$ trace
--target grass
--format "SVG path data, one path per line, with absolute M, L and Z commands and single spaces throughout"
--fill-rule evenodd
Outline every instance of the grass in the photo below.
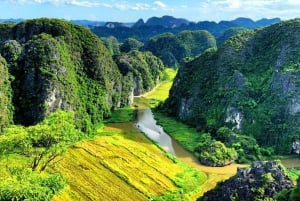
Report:
M 134 108 L 131 106 L 127 106 L 129 107 L 119 108 L 113 111 L 111 116 L 107 121 L 106 119 L 105 123 L 118 123 L 129 122 L 133 121 L 134 113 Z
M 172 68 L 166 68 L 163 73 L 163 81 L 153 90 L 147 93 L 140 97 L 136 97 L 134 101 L 135 101 L 135 104 L 140 106 L 143 107 L 147 107 L 154 108 L 161 102 L 162 102 L 167 99 L 169 95 L 169 91 L 172 85 L 173 79 L 174 79 L 176 74 L 176 70 Z
M 132 123 L 120 123 L 118 124 L 107 124 L 101 133 L 93 140 L 80 143 L 68 151 L 55 166 L 52 167 L 52 171 L 57 171 L 63 173 L 68 179 L 70 183 L 70 189 L 54 199 L 55 201 L 64 200 L 75 200 L 71 198 L 76 196 L 76 200 L 104 200 L 108 201 L 113 200 L 148 200 L 149 198 L 158 199 L 168 194 L 176 195 L 180 195 L 180 192 L 184 193 L 181 200 L 191 200 L 188 198 L 201 189 L 198 187 L 206 181 L 206 175 L 196 170 L 177 160 L 174 160 L 150 141 L 134 127 Z
M 157 111 L 154 111 L 155 117 L 158 123 L 158 124 L 162 125 L 162 126 L 166 132 L 182 145 L 185 149 L 191 152 L 193 152 L 198 143 L 196 142 L 199 142 L 200 134 L 196 129 L 189 126 L 181 122 L 177 121 L 177 120 L 162 113 Z
M 55 201 L 66 200 L 103 200 L 107 201 L 124 200 L 133 200 L 137 201 L 142 200 L 194 200 L 202 191 L 201 184 L 205 183 L 207 179 L 207 175 L 191 167 L 164 151 L 136 129 L 132 122 L 134 115 L 134 109 L 130 107 L 119 109 L 114 111 L 111 118 L 106 121 L 104 128 L 100 128 L 93 139 L 79 143 L 75 146 L 69 149 L 59 162 L 52 167 L 51 171 L 60 172 L 66 176 L 70 184 L 70 188 L 54 198 Z M 148 93 L 146 98 L 135 98 L 135 104 L 141 106 L 155 105 L 160 101 L 165 100 L 168 96 L 168 92 L 171 86 L 171 82 L 176 73 L 174 69 L 167 69 L 164 73 L 165 81 L 160 84 L 155 90 Z
M 222 174 L 209 173 L 205 174 L 201 171 L 186 164 L 172 155 L 165 152 L 156 144 L 151 141 L 134 127 L 132 121 L 134 115 L 133 108 L 114 110 L 112 117 L 106 122 L 104 127 L 99 128 L 94 138 L 78 144 L 67 152 L 56 165 L 52 167 L 52 171 L 57 171 L 63 173 L 68 179 L 71 186 L 61 194 L 55 197 L 53 201 L 86 200 L 103 200 L 107 201 L 114 200 L 128 200 L 183 201 L 195 200 L 208 190 L 214 188 L 217 182 L 229 178 L 231 174 Z M 196 141 L 198 133 L 192 128 L 160 113 L 154 113 L 159 120 L 165 126 L 165 130 L 189 150 L 192 151 Z M 173 79 L 176 73 L 174 69 L 167 69 L 164 74 L 165 80 L 154 90 L 141 97 L 135 99 L 135 105 L 139 107 L 154 107 L 160 102 L 166 100 Z
M 296 182 L 298 178 L 299 176 L 300 178 L 300 168 L 287 168 L 286 171 L 288 176 L 296 183 Z

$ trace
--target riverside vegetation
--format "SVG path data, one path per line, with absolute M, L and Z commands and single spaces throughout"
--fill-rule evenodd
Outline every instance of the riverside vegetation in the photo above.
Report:
M 229 147 L 234 147 L 239 153 L 239 148 L 246 148 L 246 143 L 250 147 L 244 150 L 248 156 L 258 160 L 262 155 L 287 154 L 292 150 L 292 144 L 299 140 L 298 117 L 298 75 L 299 51 L 298 46 L 299 40 L 298 36 L 299 28 L 299 19 L 279 23 L 266 28 L 253 31 L 245 31 L 227 41 L 219 49 L 210 49 L 194 60 L 187 63 L 179 71 L 175 80 L 168 99 L 164 105 L 166 111 L 198 129 L 204 133 L 208 133 L 213 138 L 224 143 Z M 251 159 L 241 153 L 238 160 L 241 162 Z
M 151 89 L 159 80 L 163 67 L 160 60 L 149 53 L 128 52 L 129 65 L 135 65 L 135 69 L 130 68 L 125 71 L 115 63 L 110 53 L 99 38 L 86 29 L 61 20 L 49 19 L 26 20 L 18 24 L 0 24 L 1 78 L 1 134 L 0 138 L 1 148 L 1 193 L 0 200 L 49 200 L 64 189 L 68 182 L 65 177 L 56 170 L 48 168 L 60 160 L 60 156 L 66 152 L 68 147 L 73 146 L 79 141 L 99 133 L 97 130 L 114 109 L 131 103 L 134 92 L 140 93 Z M 150 191 L 138 190 L 137 195 L 141 197 L 158 196 L 164 192 L 176 190 L 179 185 L 184 185 L 185 181 L 180 179 L 176 174 L 186 175 L 180 172 L 189 167 L 174 165 L 175 175 L 169 176 L 156 183 L 163 185 L 162 190 Z M 161 151 L 159 156 L 165 159 L 168 167 L 174 162 Z M 114 174 L 128 185 L 129 181 L 124 177 L 127 177 L 116 170 Z M 204 179 L 201 174 L 197 172 L 194 178 L 201 183 Z M 151 184 L 153 179 L 145 178 L 144 182 Z M 129 189 L 138 188 L 132 185 Z M 195 173 L 191 170 L 186 172 Z M 103 163 L 107 171 L 107 166 Z
M 134 108 L 127 106 L 133 103 L 133 97 L 149 91 L 163 79 L 171 80 L 174 71 L 164 68 L 165 58 L 159 53 L 144 52 L 146 46 L 134 39 L 129 39 L 119 46 L 118 41 L 112 37 L 101 40 L 87 29 L 62 20 L 48 19 L 27 20 L 17 24 L 0 24 L 0 70 L 1 74 L 0 125 L 0 167 L 1 173 L 0 200 L 96 200 L 100 197 L 106 200 L 190 200 L 194 200 L 208 190 L 207 183 L 211 178 L 168 154 L 133 127 Z M 148 94 L 147 104 L 157 108 L 154 114 L 170 134 L 198 157 L 201 162 L 213 166 L 222 166 L 236 161 L 246 162 L 271 156 L 275 153 L 286 153 L 287 147 L 280 147 L 281 141 L 289 146 L 299 138 L 295 125 L 297 121 L 297 45 L 293 43 L 297 38 L 297 34 L 285 42 L 284 37 L 298 31 L 298 20 L 279 23 L 267 28 L 254 31 L 249 30 L 233 31 L 233 35 L 240 33 L 216 49 L 215 40 L 210 36 L 214 48 L 204 51 L 208 46 L 195 48 L 191 45 L 198 35 L 209 32 L 192 32 L 188 31 L 181 33 L 188 42 L 180 44 L 191 57 L 201 54 L 199 57 L 186 59 L 178 57 L 177 63 L 186 62 L 179 70 L 167 102 L 163 103 L 172 82 L 167 82 L 159 88 L 156 94 Z M 295 200 L 298 188 L 287 189 L 279 195 L 279 199 Z M 275 69 L 271 68 L 274 61 L 267 54 L 273 55 L 272 49 L 263 53 L 260 45 L 268 46 L 273 43 L 277 57 Z M 276 97 L 283 97 L 274 108 L 268 107 Z M 167 116 L 166 113 L 175 115 L 189 126 Z M 273 32 L 276 43 L 265 38 Z M 145 100 L 137 98 L 135 104 L 142 105 Z M 173 40 L 181 41 L 179 36 L 170 35 Z M 271 140 L 274 145 L 263 143 L 266 139 Z M 175 54 L 176 49 L 168 49 L 170 54 Z M 252 64 L 261 68 L 256 73 Z M 298 173 L 294 171 L 289 173 L 296 178 Z M 284 82 L 285 78 L 291 81 L 289 85 Z M 258 114 L 257 120 L 254 114 Z
M 158 200 L 184 200 L 195 199 L 203 190 L 201 186 L 207 179 L 205 174 L 188 166 L 172 156 L 166 153 L 134 128 L 132 123 L 133 109 L 128 106 L 117 111 L 117 108 L 130 104 L 134 95 L 147 91 L 154 87 L 164 75 L 162 62 L 150 53 L 146 52 L 141 53 L 136 50 L 121 54 L 113 60 L 111 52 L 104 46 L 102 41 L 86 29 L 61 20 L 39 19 L 25 21 L 18 24 L 1 24 L 1 68 L 2 72 L 1 99 L 1 134 L 0 138 L 1 148 L 0 166 L 1 170 L 0 200 L 61 200 L 96 199 L 100 197 L 107 200 L 126 199 L 145 200 L 149 199 Z M 128 122 L 120 125 L 108 123 L 116 121 L 116 117 Z M 113 117 L 103 126 L 104 122 L 109 116 Z

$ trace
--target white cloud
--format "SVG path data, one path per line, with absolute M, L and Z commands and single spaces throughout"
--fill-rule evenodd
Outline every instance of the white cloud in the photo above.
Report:
M 288 19 L 293 18 L 300 15 L 300 0 L 205 0 L 198 4 L 197 8 L 194 8 L 194 12 L 201 13 L 201 16 L 198 16 L 198 19 L 214 19 L 215 21 L 224 20 L 230 20 L 234 19 L 238 17 L 247 17 L 251 18 L 255 20 L 263 18 L 270 18 L 279 17 L 283 19 Z M 193 9 L 192 7 L 188 9 Z
M 73 0 L 68 3 L 69 4 L 79 6 L 88 7 L 99 6 L 100 4 L 95 2 L 85 1 L 84 1 Z
M 300 1 L 298 0 L 287 0 L 287 3 L 291 5 L 300 5 Z
M 152 7 L 148 4 L 142 3 L 138 3 L 133 6 L 132 7 L 133 10 L 148 10 Z
M 57 5 L 71 5 L 83 7 L 87 7 L 100 6 L 100 4 L 95 1 L 91 1 L 75 0 L 9 0 L 9 2 L 16 3 L 24 4 L 26 3 L 30 4 L 35 3 L 39 4 L 46 3 Z
M 228 4 L 229 8 L 234 9 L 240 8 L 241 6 L 241 1 L 239 0 L 227 0 L 226 3 Z
M 164 3 L 160 1 L 155 1 L 153 4 L 158 7 L 163 8 L 167 8 L 167 5 Z

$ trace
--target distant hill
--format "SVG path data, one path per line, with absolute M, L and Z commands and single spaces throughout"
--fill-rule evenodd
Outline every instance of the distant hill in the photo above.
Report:
M 11 18 L 7 19 L 0 19 L 0 23 L 7 23 L 11 22 L 14 23 L 18 23 L 24 20 L 25 19 L 18 18 L 20 19 L 16 19 Z
M 217 45 L 219 46 L 221 45 L 230 38 L 245 31 L 249 30 L 249 29 L 241 27 L 233 27 L 231 28 L 230 28 L 223 33 L 218 39 L 217 37 Z
M 190 31 L 186 30 L 188 31 L 183 31 L 176 35 L 172 33 L 166 33 L 158 35 L 149 39 L 144 45 L 144 49 L 150 51 L 155 55 L 162 59 L 165 65 L 172 67 L 179 66 L 183 59 L 187 57 L 194 57 L 200 54 L 209 48 L 216 47 L 216 42 L 214 37 L 207 31 L 199 30 L 201 31 Z
M 95 27 L 91 30 L 95 33 L 100 37 L 106 37 L 113 36 L 117 38 L 121 42 L 125 40 L 130 37 L 136 38 L 138 40 L 145 42 L 150 38 L 156 35 L 168 32 L 176 34 L 182 31 L 187 30 L 206 30 L 213 34 L 217 38 L 221 36 L 224 32 L 230 28 L 235 27 L 242 27 L 246 28 L 253 29 L 270 25 L 281 21 L 279 18 L 267 19 L 263 19 L 256 21 L 254 21 L 248 18 L 238 18 L 234 20 L 230 21 L 222 21 L 218 23 L 214 22 L 206 21 L 195 22 L 189 21 L 185 19 L 172 17 L 173 16 L 165 16 L 161 17 L 153 17 L 145 22 L 140 18 L 132 27 L 119 26 L 109 27 L 104 26 L 100 27 Z
M 102 21 L 98 21 L 82 20 L 71 20 L 69 21 L 75 24 L 80 25 L 91 28 L 99 26 L 104 26 L 106 22 Z
M 133 26 L 136 23 L 130 23 L 132 22 L 127 23 L 115 22 L 97 21 L 89 20 L 70 20 L 70 22 L 79 25 L 84 26 L 88 28 L 92 28 L 96 27 L 105 26 L 109 23 L 114 24 L 122 24 L 122 26 L 129 27 Z M 14 23 L 18 23 L 23 21 L 26 19 L 19 18 L 17 19 L 11 18 L 9 19 L 0 19 L 0 23 L 7 23 L 11 22 Z
M 170 16 L 164 16 L 160 18 L 158 17 L 153 17 L 147 20 L 147 22 L 142 26 L 162 26 L 166 28 L 173 28 L 178 27 L 184 25 L 188 25 L 190 22 L 188 20 L 181 18 L 177 18 Z M 140 26 L 136 26 L 134 27 L 138 27 Z

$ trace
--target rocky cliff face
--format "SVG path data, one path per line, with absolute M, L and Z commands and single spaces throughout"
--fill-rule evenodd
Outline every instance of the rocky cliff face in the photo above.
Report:
M 7 67 L 7 64 L 3 57 L 0 56 L 0 132 L 2 131 L 4 127 L 5 127 L 12 122 L 13 116 L 12 117 L 13 113 L 12 114 L 13 107 L 11 103 L 11 96 L 12 98 L 9 75 Z
M 294 186 L 293 182 L 284 172 L 282 166 L 277 163 L 272 161 L 266 162 L 257 161 L 252 163 L 250 168 L 239 168 L 236 175 L 228 180 L 223 182 L 219 183 L 215 189 L 207 192 L 198 200 L 209 201 L 224 201 L 239 200 L 243 201 L 264 200 L 266 199 L 273 200 L 275 194 L 279 192 L 283 189 L 289 189 Z
M 161 73 L 164 68 L 164 66 L 161 60 L 155 56 L 150 52 L 142 52 L 135 50 L 133 50 L 127 53 L 122 53 L 121 55 L 114 57 L 120 71 L 124 77 L 125 82 L 123 83 L 124 89 L 125 85 L 126 87 L 125 93 L 130 94 L 133 96 L 137 96 L 150 90 L 157 84 L 161 77 Z M 122 103 L 122 105 L 127 105 L 132 103 L 132 100 L 128 99 L 128 100 Z
M 85 28 L 60 20 L 39 19 L 26 21 L 15 25 L 1 24 L 0 31 L 1 35 L 0 40 L 0 51 L 4 59 L 1 58 L 1 71 L 3 87 L 3 111 L 3 124 L 7 124 L 11 119 L 12 111 L 10 104 L 5 102 L 11 102 L 10 90 L 13 95 L 12 101 L 14 106 L 14 121 L 18 124 L 29 125 L 34 124 L 40 121 L 47 115 L 58 110 L 73 110 L 76 112 L 77 124 L 81 129 L 86 130 L 96 123 L 109 116 L 111 109 L 128 104 L 132 98 L 132 89 L 128 89 L 127 82 L 133 84 L 133 80 L 122 76 L 116 64 L 113 60 L 109 52 L 104 46 L 98 37 Z M 11 89 L 8 79 L 7 69 L 13 77 L 11 84 Z M 150 71 L 153 66 L 151 58 L 147 62 Z M 147 89 L 154 87 L 151 85 Z
M 293 139 L 300 139 L 299 117 L 300 105 L 299 85 L 300 49 L 300 20 L 296 19 L 276 24 L 266 28 L 254 31 L 245 31 L 226 42 L 219 49 L 211 49 L 194 60 L 187 63 L 180 69 L 172 87 L 169 98 L 164 106 L 175 115 L 202 130 L 210 131 L 215 130 L 222 126 L 226 126 L 254 136 L 261 145 L 273 145 L 278 152 L 290 152 Z

